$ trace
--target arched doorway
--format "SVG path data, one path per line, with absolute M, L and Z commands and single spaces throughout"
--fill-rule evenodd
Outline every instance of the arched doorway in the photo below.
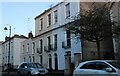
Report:
M 52 59 L 50 53 L 49 55 L 49 68 L 51 71 L 52 67 Z
M 54 54 L 55 58 L 55 70 L 58 70 L 58 58 L 56 53 Z

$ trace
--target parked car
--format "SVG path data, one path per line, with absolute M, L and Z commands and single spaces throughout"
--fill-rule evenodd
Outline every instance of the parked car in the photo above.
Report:
M 87 61 L 79 63 L 79 64 L 75 69 L 73 72 L 73 76 L 90 76 L 88 75 L 95 76 L 120 76 L 120 71 L 119 67 L 116 67 L 106 61 L 102 60 L 90 60 L 92 61 Z
M 17 74 L 19 76 L 23 75 L 28 76 L 32 76 L 41 75 L 45 75 L 46 76 L 48 74 L 48 70 L 41 65 L 42 64 L 36 63 L 32 63 L 24 62 L 19 65 L 17 71 L 18 69 Z

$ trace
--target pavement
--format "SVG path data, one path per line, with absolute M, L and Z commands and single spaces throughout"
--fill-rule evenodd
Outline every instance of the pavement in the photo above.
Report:
M 48 76 L 64 76 L 64 71 L 59 71 L 53 70 L 55 71 L 49 71 Z M 9 74 L 6 72 L 2 72 L 2 75 L 0 75 L 1 76 L 17 76 L 17 73 L 15 72 L 10 72 Z
M 2 67 L 0 65 L 0 76 L 2 75 Z
M 14 72 L 10 72 L 9 74 L 6 72 L 2 72 L 2 75 L 0 76 L 16 76 L 18 75 Z

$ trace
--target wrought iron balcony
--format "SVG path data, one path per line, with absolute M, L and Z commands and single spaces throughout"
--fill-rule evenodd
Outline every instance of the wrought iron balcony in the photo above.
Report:
M 47 52 L 51 52 L 49 51 L 53 50 L 53 46 L 51 44 L 48 46 L 44 46 L 44 51 Z
M 42 53 L 42 49 L 41 48 L 37 48 L 37 53 L 40 54 Z
M 67 49 L 71 48 L 71 43 L 66 41 L 63 41 L 62 44 L 62 48 Z
M 53 51 L 57 51 L 57 44 L 54 44 Z

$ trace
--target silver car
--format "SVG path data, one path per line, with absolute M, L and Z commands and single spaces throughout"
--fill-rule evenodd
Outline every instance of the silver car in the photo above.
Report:
M 79 64 L 75 69 L 73 73 L 73 76 L 91 76 L 89 75 L 94 76 L 120 76 L 120 69 L 114 65 L 113 65 L 106 61 L 102 60 L 92 60 L 90 61 L 86 61 Z
M 44 75 L 46 76 L 48 74 L 48 70 L 41 65 L 42 64 L 36 63 L 32 63 L 24 62 L 22 63 L 18 66 L 18 70 L 17 75 L 19 76 L 23 75 L 27 76 L 31 76 Z

